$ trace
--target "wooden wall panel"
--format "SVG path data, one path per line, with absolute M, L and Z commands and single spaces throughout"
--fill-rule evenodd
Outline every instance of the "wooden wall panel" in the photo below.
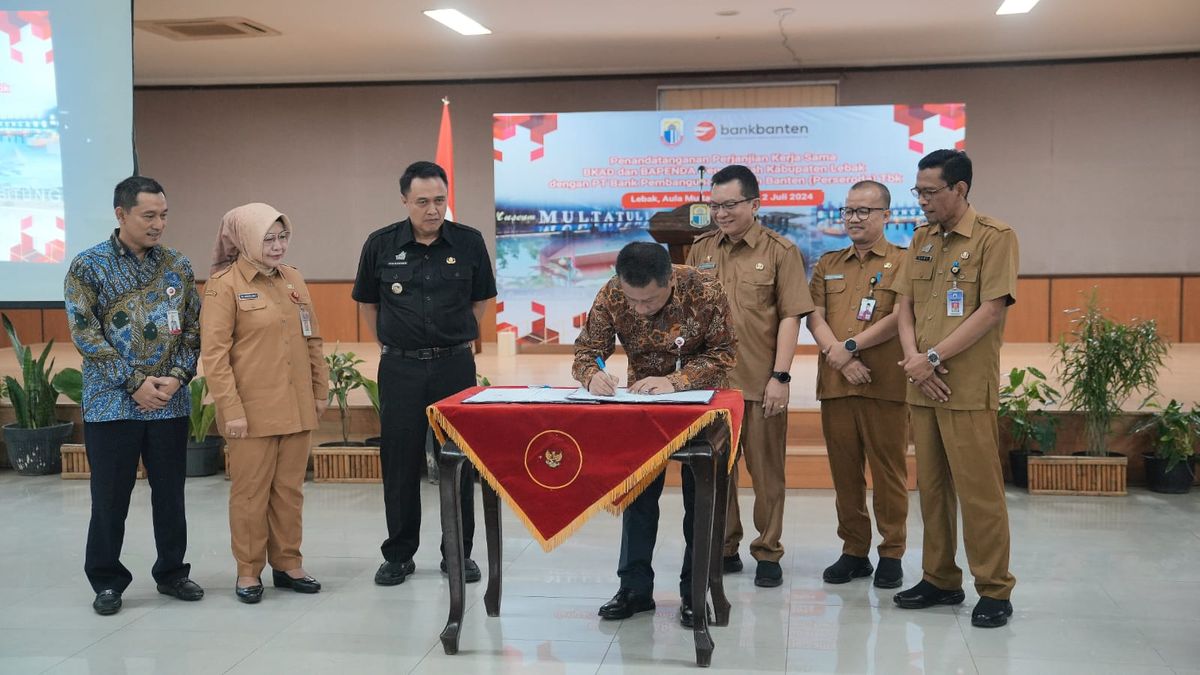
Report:
M 370 342 L 374 340 L 374 332 L 375 326 L 368 324 L 363 311 L 359 305 L 355 302 L 356 319 L 358 339 L 359 342 Z
M 1004 333 L 1004 343 L 1039 343 L 1048 341 L 1049 326 L 1050 280 L 1046 278 L 1023 278 L 1018 280 L 1017 293 L 1017 302 L 1008 309 Z
M 28 345 L 43 341 L 41 309 L 6 309 L 1 312 L 8 317 L 12 323 L 18 337 L 21 342 Z M 12 345 L 7 336 L 6 332 L 0 327 L 0 348 L 11 347 Z
M 1182 325 L 1181 338 L 1182 342 L 1200 342 L 1200 276 L 1183 277 L 1182 284 L 1182 297 L 1181 320 Z
M 307 284 L 313 304 L 321 325 L 322 335 L 326 343 L 343 342 L 359 342 L 357 307 L 350 295 L 352 286 L 352 282 L 314 282 Z
M 41 317 L 42 326 L 43 340 L 48 341 L 52 339 L 57 343 L 67 344 L 71 342 L 71 338 L 65 309 L 43 309 Z
M 1158 321 L 1160 333 L 1171 342 L 1179 342 L 1181 335 L 1180 313 L 1182 281 L 1181 277 L 1080 277 L 1076 278 L 1052 278 L 1051 283 L 1051 304 L 1050 341 L 1057 341 L 1060 335 L 1070 330 L 1070 318 L 1064 310 L 1085 306 L 1089 292 L 1094 288 L 1101 307 L 1114 318 L 1123 321 L 1152 318 Z

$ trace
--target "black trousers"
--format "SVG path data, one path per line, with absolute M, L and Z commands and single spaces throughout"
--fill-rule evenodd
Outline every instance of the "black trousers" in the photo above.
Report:
M 657 537 L 660 510 L 659 501 L 665 482 L 665 472 L 649 484 L 644 492 L 627 507 L 623 513 L 621 545 L 618 572 L 621 588 L 626 588 L 639 595 L 653 594 L 654 582 L 652 559 Z M 690 604 L 692 569 L 693 531 L 695 493 L 695 479 L 690 466 L 684 464 L 681 469 L 683 503 L 684 507 L 683 529 L 685 548 L 679 586 L 681 598 Z
M 428 425 L 426 406 L 475 385 L 476 372 L 473 354 L 469 351 L 458 350 L 444 358 L 427 360 L 408 359 L 394 354 L 383 354 L 379 369 L 382 443 L 380 453 L 388 536 L 380 547 L 383 557 L 390 562 L 403 562 L 411 559 L 419 547 L 421 519 L 420 474 L 423 466 Z M 462 481 L 462 514 L 464 555 L 471 556 L 474 529 L 474 472 L 469 465 L 464 467 Z
M 89 582 L 97 593 L 107 589 L 123 592 L 132 581 L 132 574 L 120 561 L 127 515 L 140 457 L 145 465 L 151 490 L 152 516 L 157 555 L 151 574 L 157 583 L 166 583 L 189 576 L 190 566 L 183 561 L 187 545 L 187 528 L 184 503 L 184 486 L 186 471 L 187 417 L 165 420 L 146 421 L 126 420 L 85 424 L 84 431 L 86 450 L 91 470 L 90 484 L 92 503 L 84 566 Z

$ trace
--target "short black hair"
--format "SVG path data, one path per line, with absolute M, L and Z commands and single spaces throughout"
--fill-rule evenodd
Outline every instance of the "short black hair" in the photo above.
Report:
M 736 180 L 740 181 L 743 198 L 749 199 L 760 197 L 759 184 L 755 175 L 749 168 L 743 165 L 733 164 L 725 167 L 713 174 L 712 179 L 712 185 L 722 185 Z
M 163 187 L 154 179 L 143 176 L 131 176 L 118 183 L 114 189 L 114 195 L 113 204 L 114 208 L 121 208 L 127 211 L 136 206 L 139 193 L 165 194 Z
M 889 189 L 882 183 L 872 180 L 862 180 L 852 185 L 849 191 L 872 188 L 876 189 L 882 197 L 884 202 L 884 208 L 890 208 L 891 198 Z
M 959 182 L 965 182 L 968 187 L 968 194 L 972 183 L 973 173 L 971 160 L 964 151 L 959 150 L 939 149 L 928 154 L 921 159 L 918 164 L 918 170 L 940 168 L 943 180 L 952 187 Z
M 617 256 L 616 269 L 618 277 L 628 285 L 637 288 L 644 288 L 654 281 L 661 287 L 669 286 L 672 269 L 672 264 L 667 250 L 660 244 L 648 242 L 632 242 L 623 247 Z
M 414 179 L 419 178 L 427 179 L 440 178 L 442 182 L 448 185 L 449 183 L 447 175 L 444 169 L 439 165 L 433 162 L 425 161 L 418 161 L 409 165 L 399 179 L 399 183 L 402 195 L 407 196 L 411 188 L 411 184 Z

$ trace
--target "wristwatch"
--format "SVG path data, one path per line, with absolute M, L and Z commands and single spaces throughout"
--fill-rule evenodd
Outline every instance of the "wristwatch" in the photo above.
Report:
M 931 348 L 927 352 L 926 356 L 929 362 L 935 367 L 939 365 L 941 361 L 941 359 L 937 352 Z
M 852 338 L 848 338 L 843 344 L 844 347 L 849 353 L 853 354 L 857 352 L 858 348 L 856 341 Z
M 775 371 L 771 373 L 771 377 L 777 380 L 781 383 L 787 384 L 792 380 L 791 376 L 789 372 L 785 371 Z

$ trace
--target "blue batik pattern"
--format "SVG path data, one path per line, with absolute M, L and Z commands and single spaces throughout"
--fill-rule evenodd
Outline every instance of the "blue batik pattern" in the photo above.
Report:
M 85 422 L 170 419 L 190 414 L 189 388 L 183 385 L 163 410 L 140 412 L 131 396 L 149 376 L 174 376 L 186 385 L 195 374 L 199 349 L 199 301 L 189 260 L 176 250 L 160 246 L 149 249 L 141 260 L 122 246 L 115 231 L 111 238 L 79 254 L 72 262 L 65 281 L 64 299 L 73 342 L 83 357 L 83 415 Z M 168 324 L 168 311 L 179 312 L 181 333 L 171 334 Z

